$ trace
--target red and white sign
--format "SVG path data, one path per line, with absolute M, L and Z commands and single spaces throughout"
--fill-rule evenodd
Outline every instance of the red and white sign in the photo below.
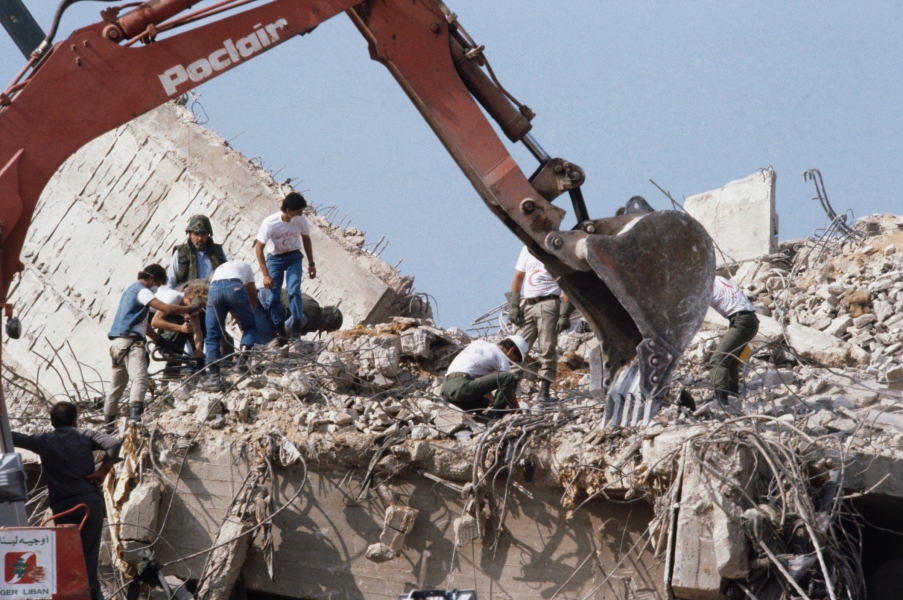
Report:
M 51 530 L 33 529 L 1 529 L 0 534 L 0 567 L 3 571 L 0 575 L 0 598 L 9 598 L 50 599 L 56 592 L 56 532 Z

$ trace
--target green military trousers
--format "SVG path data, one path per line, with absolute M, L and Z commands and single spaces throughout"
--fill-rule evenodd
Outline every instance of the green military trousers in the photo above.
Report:
M 453 373 L 448 376 L 442 386 L 441 395 L 446 402 L 453 404 L 465 411 L 474 411 L 488 408 L 490 404 L 485 395 L 495 391 L 492 403 L 493 409 L 503 409 L 507 407 L 507 399 L 516 389 L 518 378 L 510 372 L 496 372 L 478 378 L 462 373 Z
M 744 311 L 729 317 L 729 328 L 714 352 L 707 365 L 710 370 L 710 380 L 714 389 L 719 390 L 725 390 L 735 394 L 739 392 L 739 355 L 746 344 L 751 341 L 758 331 L 759 323 L 755 313 Z

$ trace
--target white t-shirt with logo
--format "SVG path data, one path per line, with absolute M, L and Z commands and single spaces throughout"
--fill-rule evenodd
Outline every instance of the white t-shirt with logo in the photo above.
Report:
M 294 217 L 288 222 L 283 221 L 281 211 L 264 218 L 257 236 L 257 241 L 265 245 L 265 254 L 281 254 L 302 249 L 300 236 L 310 236 L 309 223 L 304 215 Z
M 492 373 L 510 371 L 510 362 L 498 345 L 482 340 L 476 340 L 467 346 L 452 362 L 447 369 L 447 373 L 465 373 L 475 378 Z
M 557 296 L 561 296 L 561 289 L 555 280 L 549 273 L 544 264 L 529 253 L 528 249 L 524 247 L 521 252 L 515 267 L 517 271 L 524 272 L 523 294 L 524 298 L 532 298 L 552 295 Z
M 222 280 L 239 279 L 244 286 L 255 281 L 253 270 L 249 263 L 242 261 L 229 261 L 220 265 L 214 272 L 211 278 L 211 283 L 217 281 Z
M 726 318 L 740 311 L 755 311 L 755 307 L 735 284 L 720 276 L 715 276 L 713 295 L 710 306 L 721 315 Z

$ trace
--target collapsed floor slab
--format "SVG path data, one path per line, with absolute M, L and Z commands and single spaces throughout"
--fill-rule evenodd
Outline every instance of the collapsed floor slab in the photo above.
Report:
M 40 198 L 22 255 L 25 267 L 9 294 L 24 327 L 23 337 L 6 343 L 5 352 L 56 395 L 71 390 L 79 378 L 90 381 L 96 396 L 109 376 L 109 357 L 105 349 L 106 336 L 122 290 L 135 281 L 135 274 L 149 262 L 170 263 L 173 246 L 185 240 L 184 230 L 191 214 L 208 214 L 213 224 L 215 241 L 222 244 L 229 258 L 248 261 L 257 269 L 252 246 L 262 218 L 279 210 L 279 202 L 292 187 L 275 182 L 271 175 L 231 148 L 224 139 L 196 123 L 193 113 L 171 102 L 89 143 L 60 167 Z M 305 283 L 304 290 L 325 305 L 340 305 L 347 327 L 360 323 L 377 323 L 413 310 L 417 316 L 428 316 L 429 308 L 413 296 L 413 277 L 402 275 L 363 248 L 364 236 L 357 228 L 339 229 L 323 218 L 310 213 L 311 233 L 319 276 Z

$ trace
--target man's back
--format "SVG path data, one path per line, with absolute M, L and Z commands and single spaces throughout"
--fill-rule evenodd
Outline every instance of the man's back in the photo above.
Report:
M 29 435 L 13 432 L 14 445 L 34 452 L 40 456 L 43 469 L 48 481 L 49 499 L 51 505 L 72 496 L 89 493 L 101 494 L 100 489 L 88 480 L 87 476 L 95 472 L 94 450 L 104 450 L 108 457 L 115 458 L 121 443 L 117 438 L 93 430 L 79 429 L 72 427 L 57 427 L 52 432 L 35 435 Z

